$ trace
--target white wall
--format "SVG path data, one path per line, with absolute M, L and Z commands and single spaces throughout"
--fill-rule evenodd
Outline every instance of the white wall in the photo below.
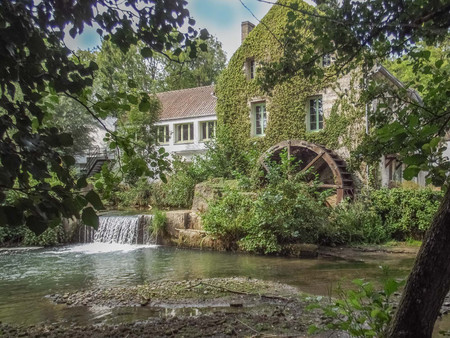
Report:
M 155 124 L 156 126 L 161 125 L 169 125 L 169 132 L 170 136 L 169 143 L 161 145 L 169 154 L 174 155 L 179 155 L 189 161 L 192 157 L 192 156 L 201 154 L 206 151 L 206 147 L 204 142 L 200 141 L 200 122 L 209 121 L 216 121 L 217 119 L 216 115 L 212 115 L 206 116 L 192 118 L 188 118 L 169 120 L 160 121 Z M 194 141 L 187 143 L 175 143 L 175 125 L 180 124 L 184 124 L 187 123 L 193 123 L 194 129 Z

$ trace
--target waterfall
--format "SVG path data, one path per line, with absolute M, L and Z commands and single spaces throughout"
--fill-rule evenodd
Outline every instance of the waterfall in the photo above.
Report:
M 148 225 L 151 223 L 152 215 L 119 216 L 111 216 L 105 215 L 99 217 L 99 226 L 97 230 L 93 230 L 92 228 L 84 226 L 81 229 L 80 241 L 85 243 L 92 242 L 128 244 L 148 244 L 151 240 L 148 231 Z

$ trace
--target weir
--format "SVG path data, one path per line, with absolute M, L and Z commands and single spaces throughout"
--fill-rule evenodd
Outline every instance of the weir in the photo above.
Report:
M 91 227 L 83 225 L 79 227 L 78 242 L 83 243 L 93 243 L 91 242 L 104 243 L 133 244 L 152 244 L 154 241 L 149 234 L 148 228 L 154 215 L 136 215 L 130 216 L 104 215 L 99 217 L 99 228 L 96 230 Z

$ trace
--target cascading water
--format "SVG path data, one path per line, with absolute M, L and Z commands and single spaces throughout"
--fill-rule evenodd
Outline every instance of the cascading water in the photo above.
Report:
M 99 227 L 96 231 L 89 227 L 83 226 L 80 230 L 80 236 L 79 241 L 86 243 L 92 242 L 101 243 L 135 244 L 146 244 L 151 242 L 150 236 L 148 234 L 148 225 L 151 221 L 152 215 L 117 216 L 110 215 L 99 216 Z
M 99 218 L 99 227 L 94 236 L 94 242 L 112 243 L 127 244 L 137 244 L 138 230 L 140 218 L 139 216 L 104 216 Z

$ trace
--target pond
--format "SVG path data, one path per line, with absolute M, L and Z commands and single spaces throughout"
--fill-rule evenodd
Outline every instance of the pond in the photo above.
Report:
M 329 295 L 331 289 L 342 283 L 347 286 L 353 278 L 363 278 L 374 281 L 383 277 L 386 273 L 393 277 L 405 277 L 412 265 L 414 257 L 410 255 L 390 255 L 382 254 L 372 255 L 363 262 L 352 262 L 322 258 L 314 259 L 298 259 L 179 249 L 152 245 L 127 245 L 93 243 L 89 244 L 30 250 L 4 250 L 0 252 L 0 321 L 4 323 L 27 325 L 61 322 L 82 324 L 102 322 L 102 318 L 106 320 L 126 321 L 147 318 L 152 315 L 149 309 L 138 308 L 122 313 L 109 309 L 78 309 L 52 303 L 45 295 L 57 293 L 61 294 L 81 289 L 104 288 L 118 286 L 133 286 L 144 282 L 164 279 L 179 280 L 203 278 L 241 276 L 281 282 L 297 287 L 303 292 L 320 295 Z M 390 268 L 381 269 L 382 265 Z

